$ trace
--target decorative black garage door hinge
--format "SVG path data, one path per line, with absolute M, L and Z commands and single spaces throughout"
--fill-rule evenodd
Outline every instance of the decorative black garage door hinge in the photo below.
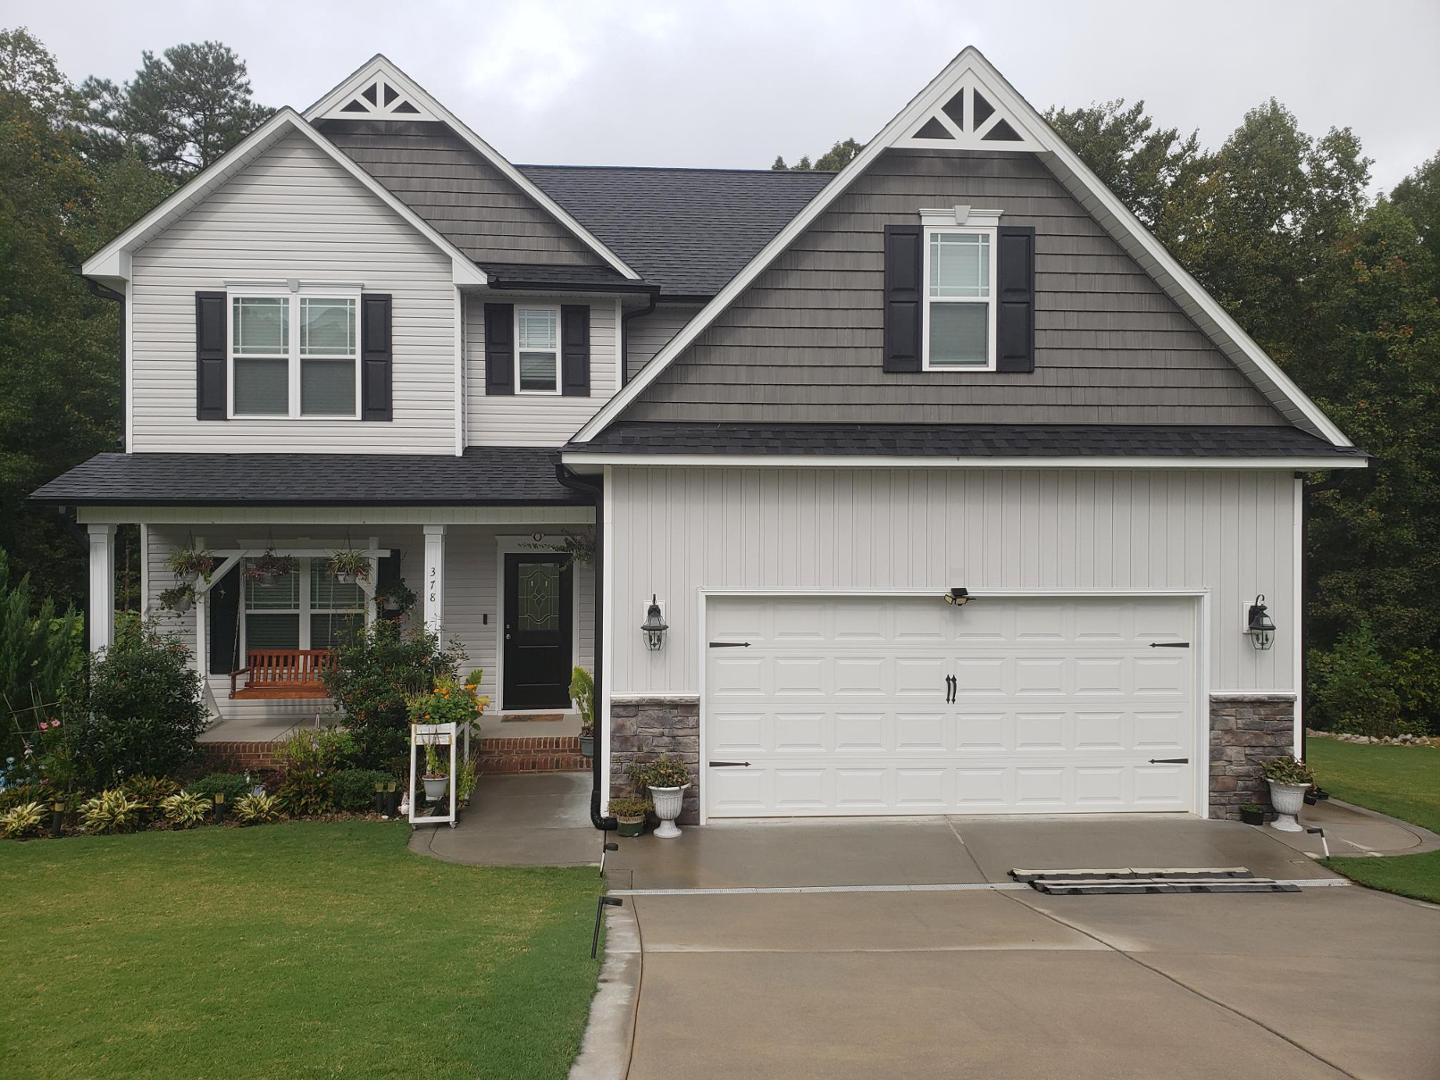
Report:
M 750 767 L 751 762 L 745 761 L 712 761 L 707 764 L 711 767 Z
M 1149 759 L 1147 763 L 1152 764 L 1188 764 L 1191 760 L 1187 757 L 1182 758 Z
M 710 648 L 723 648 L 750 647 L 751 643 L 747 642 L 712 641 L 708 643 Z
M 1151 642 L 1148 647 L 1155 648 L 1190 648 L 1190 642 Z

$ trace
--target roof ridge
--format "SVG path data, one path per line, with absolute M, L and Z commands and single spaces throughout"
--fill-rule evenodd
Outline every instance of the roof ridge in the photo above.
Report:
M 777 176 L 833 176 L 834 172 L 826 170 L 782 170 L 748 167 L 712 167 L 645 165 L 620 165 L 516 163 L 515 167 L 521 169 L 540 169 L 603 170 L 627 170 L 638 171 L 759 174 Z

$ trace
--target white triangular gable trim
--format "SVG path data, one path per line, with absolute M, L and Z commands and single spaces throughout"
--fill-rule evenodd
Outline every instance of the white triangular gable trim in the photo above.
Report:
M 381 69 L 365 76 L 348 96 L 341 94 L 335 104 L 323 113 L 320 118 L 329 119 L 389 119 L 433 121 L 439 119 L 421 101 L 415 101 Z
M 967 149 L 963 138 L 910 142 L 915 133 L 963 88 L 978 89 L 1015 130 L 1077 200 L 1144 269 L 1288 421 L 1343 447 L 1352 443 L 1119 201 L 1032 107 L 974 47 L 967 47 L 894 117 L 696 316 L 671 339 L 622 391 L 611 398 L 574 436 L 574 442 L 589 442 L 617 418 L 724 310 L 888 148 L 918 144 L 930 149 Z M 980 141 L 980 147 L 997 150 L 1022 148 L 1017 144 Z M 966 136 L 965 130 L 946 115 L 951 135 Z
M 130 278 L 130 255 L 169 227 L 273 146 L 283 136 L 299 132 L 452 259 L 453 280 L 457 284 L 485 285 L 488 277 L 470 259 L 324 137 L 291 107 L 278 110 L 267 122 L 85 262 L 81 270 L 85 276 L 103 281 L 124 281 Z
M 952 94 L 915 121 L 909 133 L 898 138 L 893 145 L 900 148 L 1040 151 L 1044 149 L 1037 132 L 1032 132 L 1026 118 L 999 107 L 980 78 L 972 71 L 966 71 L 957 78 Z
M 437 120 L 444 123 L 518 188 L 622 275 L 630 280 L 640 280 L 640 275 L 542 190 L 460 120 L 435 98 L 382 54 L 378 54 L 304 112 L 306 120 L 339 119 Z M 404 101 L 424 114 L 344 112 L 343 107 L 379 82 L 398 93 L 390 107 Z

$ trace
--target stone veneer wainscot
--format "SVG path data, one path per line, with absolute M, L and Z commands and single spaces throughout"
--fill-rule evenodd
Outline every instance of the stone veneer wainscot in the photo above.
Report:
M 1241 805 L 1254 803 L 1268 808 L 1270 804 L 1268 787 L 1261 769 L 1263 760 L 1291 754 L 1294 750 L 1294 698 L 1273 694 L 1242 697 L 1215 697 L 1210 703 L 1210 817 L 1239 820 Z
M 627 768 L 633 761 L 648 762 L 667 755 L 684 763 L 692 774 L 692 784 L 685 794 L 679 823 L 694 824 L 699 820 L 700 788 L 699 699 L 643 698 L 612 702 L 610 707 L 611 797 L 632 795 L 633 788 L 627 775 Z

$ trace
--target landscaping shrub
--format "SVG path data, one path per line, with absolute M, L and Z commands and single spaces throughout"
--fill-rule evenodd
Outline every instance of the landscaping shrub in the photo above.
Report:
M 139 775 L 161 776 L 177 773 L 198 758 L 197 739 L 209 720 L 201 698 L 200 674 L 191 667 L 191 652 L 181 641 L 158 633 L 132 616 L 117 620 L 115 642 L 89 670 L 73 681 L 65 730 L 76 759 L 89 770 L 88 785 L 96 788 Z
M 1390 660 L 1383 656 L 1376 638 L 1368 628 L 1360 627 L 1346 634 L 1329 650 L 1311 650 L 1309 656 L 1307 717 L 1314 726 L 1339 732 L 1371 736 L 1440 733 L 1440 654 L 1428 649 L 1411 649 Z
M 27 575 L 12 583 L 7 554 L 0 549 L 0 762 L 12 757 L 23 763 L 27 733 L 36 731 L 40 722 L 55 717 L 65 688 L 82 667 L 86 656 L 82 617 L 74 611 L 57 612 L 53 600 L 36 601 Z
M 48 807 L 61 798 L 61 792 L 53 786 L 44 782 L 33 782 L 8 786 L 0 791 L 0 812 L 4 812 L 16 806 L 31 802 L 37 802 Z
M 281 743 L 278 753 L 278 766 L 281 771 L 293 769 L 311 769 L 326 770 L 352 767 L 356 754 L 356 740 L 349 731 L 340 728 L 298 729 Z
M 323 770 L 304 768 L 289 770 L 279 777 L 274 793 L 280 807 L 291 817 L 305 817 L 331 813 L 336 809 L 331 775 Z
M 181 784 L 166 777 L 144 776 L 134 776 L 126 779 L 121 786 L 124 791 L 136 801 L 153 810 L 158 810 L 163 801 L 181 791 Z
M 41 834 L 48 809 L 46 805 L 33 801 L 15 805 L 0 815 L 0 835 L 7 839 L 20 839 Z
M 143 805 L 129 796 L 123 789 L 116 788 L 107 790 L 83 803 L 80 810 L 82 824 L 86 833 L 103 834 L 130 832 L 138 828 L 142 821 Z
M 239 799 L 234 808 L 235 818 L 243 824 L 250 825 L 266 823 L 278 820 L 282 814 L 278 798 L 261 792 L 259 794 L 248 794 Z
M 333 774 L 332 783 L 333 804 L 337 810 L 352 812 L 364 812 L 373 809 L 376 783 L 385 784 L 393 781 L 394 777 L 383 771 L 367 769 L 344 769 Z
M 248 774 L 228 773 L 214 773 L 203 777 L 187 786 L 187 791 L 205 799 L 213 804 L 215 795 L 219 793 L 224 794 L 226 805 L 233 805 L 246 795 L 250 794 L 256 786 L 255 782 Z
M 182 829 L 191 828 L 204 823 L 212 809 L 212 802 L 204 797 L 192 792 L 180 792 L 166 797 L 158 804 L 164 820 L 172 827 Z
M 387 768 L 404 759 L 408 751 L 408 701 L 415 696 L 429 692 L 438 678 L 450 675 L 466 656 L 460 646 L 441 647 L 437 636 L 421 628 L 407 631 L 389 620 L 381 620 L 336 650 L 336 663 L 323 675 L 328 694 L 344 710 L 346 726 L 355 743 L 354 765 L 371 768 Z

